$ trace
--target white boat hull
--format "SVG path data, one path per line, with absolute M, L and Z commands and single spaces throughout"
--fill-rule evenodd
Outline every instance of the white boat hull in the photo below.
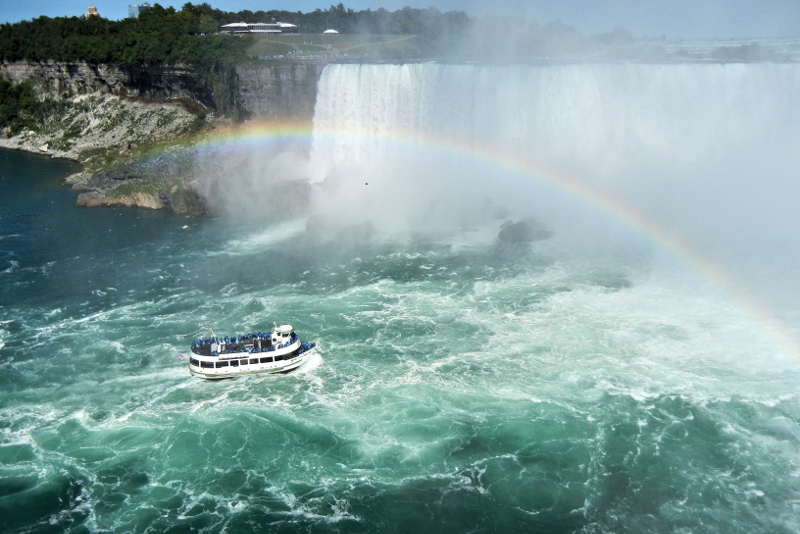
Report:
M 211 356 L 191 353 L 188 368 L 191 375 L 202 379 L 215 380 L 234 378 L 237 376 L 257 374 L 275 374 L 291 372 L 301 366 L 316 349 L 310 349 L 299 354 L 295 354 L 300 347 L 300 341 L 281 349 L 265 352 L 251 352 L 229 353 L 218 356 Z

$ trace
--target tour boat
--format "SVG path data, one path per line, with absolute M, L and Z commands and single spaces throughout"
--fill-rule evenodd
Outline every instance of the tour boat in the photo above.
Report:
M 189 371 L 194 376 L 205 379 L 220 379 L 233 378 L 240 375 L 268 373 L 287 373 L 301 366 L 314 350 L 315 343 L 301 342 L 291 325 L 275 326 L 271 332 L 263 333 L 253 333 L 242 336 L 201 338 L 192 343 L 189 361 Z

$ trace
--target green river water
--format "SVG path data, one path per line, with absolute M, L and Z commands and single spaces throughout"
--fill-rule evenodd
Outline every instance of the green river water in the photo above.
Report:
M 800 530 L 800 483 L 798 372 L 756 324 L 712 287 L 662 263 L 649 251 L 585 255 L 560 237 L 520 247 L 501 247 L 492 242 L 377 242 L 343 251 L 297 241 L 305 221 L 249 227 L 226 219 L 192 220 L 161 213 L 121 209 L 86 210 L 74 207 L 75 194 L 59 183 L 72 168 L 62 162 L 2 151 L 0 161 L 0 369 L 0 531 L 9 532 L 651 532 L 788 533 Z M 191 377 L 177 355 L 211 326 L 218 334 L 267 330 L 273 322 L 293 324 L 303 339 L 318 342 L 319 354 L 296 373 L 208 383 Z

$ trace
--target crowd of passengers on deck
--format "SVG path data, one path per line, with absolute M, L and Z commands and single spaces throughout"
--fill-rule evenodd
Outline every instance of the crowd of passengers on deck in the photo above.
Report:
M 191 350 L 196 354 L 210 356 L 217 356 L 220 354 L 243 353 L 256 353 L 272 351 L 286 347 L 296 342 L 298 339 L 297 333 L 291 333 L 286 342 L 273 345 L 271 339 L 271 334 L 267 333 L 253 333 L 242 336 L 226 337 L 219 338 L 215 336 L 208 338 L 201 338 L 192 343 Z

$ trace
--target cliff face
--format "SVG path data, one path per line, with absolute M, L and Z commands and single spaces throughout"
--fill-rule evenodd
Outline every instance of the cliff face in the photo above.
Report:
M 0 129 L 0 146 L 72 159 L 86 163 L 91 170 L 72 176 L 68 182 L 83 193 L 77 199 L 80 206 L 133 206 L 152 209 L 170 208 L 178 213 L 199 214 L 208 210 L 207 200 L 198 196 L 202 180 L 195 176 L 191 149 L 186 149 L 139 161 L 140 148 L 162 144 L 200 130 L 217 119 L 212 110 L 196 116 L 185 101 L 192 100 L 214 109 L 214 93 L 193 70 L 185 67 L 123 67 L 82 63 L 34 62 L 0 63 L 0 76 L 16 83 L 29 81 L 46 93 L 62 98 L 62 105 L 33 130 L 25 130 L 12 137 L 6 137 Z M 238 67 L 230 73 L 236 104 L 243 117 L 250 119 L 312 121 L 314 112 L 318 80 L 325 65 L 296 63 L 278 65 L 256 64 Z M 129 150 L 139 150 L 110 170 L 98 170 Z M 178 98 L 185 102 L 169 102 Z
M 125 99 L 104 92 L 95 92 L 64 99 L 61 106 L 57 107 L 33 130 L 23 130 L 18 135 L 10 137 L 0 134 L 0 146 L 86 162 L 101 162 L 109 152 L 119 154 L 137 145 L 150 145 L 176 138 L 187 133 L 200 122 L 193 114 L 180 105 L 165 102 L 156 104 Z
M 193 69 L 181 66 L 145 67 L 122 67 L 110 65 L 95 65 L 82 62 L 68 63 L 50 61 L 38 62 L 22 62 L 0 63 L 0 76 L 16 83 L 29 81 L 56 95 L 81 95 L 99 92 L 140 97 L 150 97 L 162 99 L 193 99 L 208 107 L 213 107 L 213 95 Z
M 289 119 L 305 121 L 312 120 L 316 101 L 317 83 L 325 64 L 297 63 L 295 64 L 269 65 L 256 64 L 237 67 L 236 72 L 238 78 L 239 100 L 241 110 L 251 119 Z
M 38 62 L 22 62 L 0 63 L 0 76 L 16 83 L 28 81 L 55 95 L 63 95 L 67 93 L 71 96 L 103 93 L 160 99 L 187 99 L 194 100 L 209 108 L 214 108 L 214 93 L 192 68 L 181 66 L 128 67 L 101 64 L 97 65 L 82 62 L 68 63 L 50 61 Z M 304 63 L 275 65 L 255 64 L 237 67 L 233 78 L 238 85 L 238 105 L 244 116 L 253 119 L 279 119 L 312 120 L 317 90 L 317 82 L 324 68 L 324 64 Z

